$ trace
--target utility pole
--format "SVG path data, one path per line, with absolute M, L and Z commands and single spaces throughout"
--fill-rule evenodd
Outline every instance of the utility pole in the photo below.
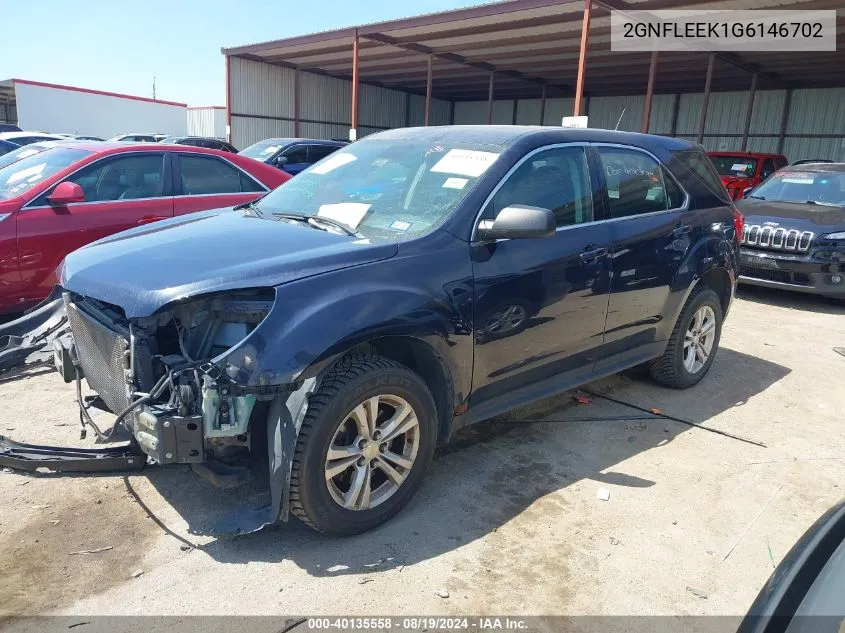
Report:
M 152 97 L 154 101 L 156 98 L 156 76 L 153 77 L 152 90 Z

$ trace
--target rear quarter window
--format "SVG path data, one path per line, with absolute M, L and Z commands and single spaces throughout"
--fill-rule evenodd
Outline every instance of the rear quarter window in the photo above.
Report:
M 691 173 L 694 178 L 703 184 L 715 195 L 720 199 L 729 203 L 731 199 L 726 189 L 712 164 L 711 160 L 703 151 L 695 150 L 687 150 L 674 153 L 674 157 Z

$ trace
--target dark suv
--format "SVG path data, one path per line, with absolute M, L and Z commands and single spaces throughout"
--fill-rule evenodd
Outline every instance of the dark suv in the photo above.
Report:
M 235 209 L 199 213 L 124 232 L 74 252 L 65 259 L 56 295 L 72 331 L 53 341 L 58 370 L 70 382 L 83 374 L 105 408 L 118 414 L 112 430 L 96 430 L 108 440 L 128 434 L 135 461 L 239 465 L 252 456 L 269 461 L 272 508 L 258 520 L 265 524 L 292 513 L 320 531 L 340 535 L 366 531 L 398 512 L 418 488 L 438 442 L 446 442 L 456 429 L 632 366 L 646 363 L 657 382 L 682 389 L 698 383 L 712 364 L 736 284 L 737 246 L 743 222 L 701 148 L 682 140 L 621 132 L 504 126 L 404 128 L 376 134 L 340 150 L 256 202 Z M 29 334 L 20 339 L 34 350 L 62 318 L 47 305 L 22 322 L 8 325 L 0 334 Z M 9 442 L 1 464 L 30 468 L 46 455 Z

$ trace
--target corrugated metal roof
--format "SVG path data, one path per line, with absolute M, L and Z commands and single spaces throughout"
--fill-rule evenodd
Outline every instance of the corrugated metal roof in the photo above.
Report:
M 427 74 L 426 61 L 429 54 L 437 56 L 433 96 L 451 100 L 486 99 L 490 71 L 496 71 L 496 98 L 520 98 L 543 83 L 549 87 L 549 96 L 570 95 L 576 78 L 583 4 L 582 0 L 515 0 L 285 39 L 223 50 L 228 55 L 348 79 L 352 71 L 351 41 L 358 32 L 360 82 L 424 94 Z M 645 92 L 651 53 L 625 53 L 610 51 L 610 7 L 621 9 L 693 8 L 739 9 L 743 8 L 836 9 L 840 0 L 609 0 L 593 0 L 585 91 L 594 95 L 625 95 Z M 761 72 L 760 88 L 845 86 L 845 48 L 834 52 L 804 53 L 757 53 L 721 54 L 716 64 L 712 89 L 717 92 L 747 90 L 750 82 L 749 71 Z M 658 61 L 655 93 L 688 92 L 702 90 L 708 55 L 696 52 L 662 52 Z M 845 16 L 839 18 L 839 32 L 845 32 Z

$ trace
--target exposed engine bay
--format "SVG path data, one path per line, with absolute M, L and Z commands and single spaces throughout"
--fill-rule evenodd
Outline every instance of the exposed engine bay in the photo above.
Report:
M 273 290 L 235 291 L 181 303 L 148 317 L 128 320 L 120 308 L 101 302 L 64 293 L 63 301 L 71 331 L 53 342 L 57 369 L 67 383 L 76 381 L 83 427 L 90 426 L 101 440 L 115 439 L 123 428 L 129 431 L 140 449 L 156 463 L 197 463 L 212 460 L 226 464 L 241 463 L 248 457 L 252 444 L 250 420 L 258 399 L 273 399 L 273 389 L 245 388 L 237 382 L 237 372 L 257 361 L 251 349 L 239 350 L 237 366 L 226 362 L 227 355 L 248 337 L 269 312 L 273 303 Z M 100 429 L 87 411 L 91 405 L 114 413 L 117 417 L 111 429 Z M 83 378 L 99 396 L 83 402 L 80 383 Z

